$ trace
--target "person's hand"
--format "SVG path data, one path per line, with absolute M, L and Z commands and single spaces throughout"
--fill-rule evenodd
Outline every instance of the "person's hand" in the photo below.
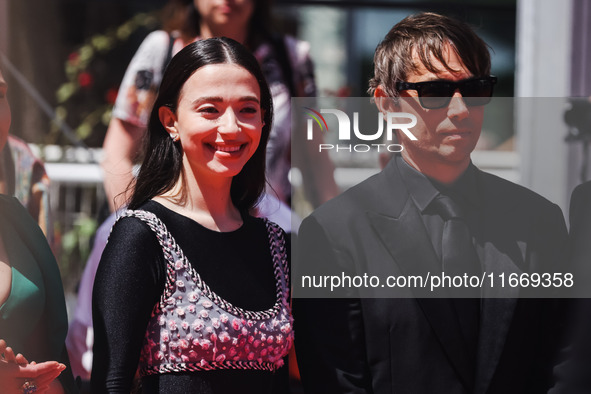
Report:
M 47 391 L 54 380 L 55 380 L 67 366 L 56 361 L 49 361 L 41 363 L 30 362 L 21 354 L 14 355 L 13 350 L 7 346 L 5 340 L 0 340 L 0 384 L 5 394 L 39 393 L 43 393 Z
M 20 353 L 15 356 L 13 350 L 8 346 L 4 340 L 0 339 L 0 360 L 5 361 L 9 363 L 15 363 L 19 365 L 25 365 L 29 363 L 25 357 Z

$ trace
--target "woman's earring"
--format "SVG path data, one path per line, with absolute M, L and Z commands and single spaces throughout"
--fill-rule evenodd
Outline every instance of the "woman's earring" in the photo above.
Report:
M 170 135 L 171 139 L 175 142 L 179 141 L 180 137 L 178 133 L 170 133 Z

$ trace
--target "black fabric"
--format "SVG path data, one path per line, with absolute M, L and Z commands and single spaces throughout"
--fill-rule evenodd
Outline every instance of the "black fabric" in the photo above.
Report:
M 478 229 L 482 217 L 478 183 L 475 173 L 475 168 L 472 164 L 452 185 L 443 185 L 429 178 L 412 168 L 400 155 L 395 158 L 404 183 L 413 199 L 422 213 L 421 218 L 430 237 L 435 251 L 440 259 L 442 272 L 451 277 L 480 276 L 482 272 L 478 256 L 474 247 L 472 233 L 470 227 Z M 462 332 L 465 347 L 473 366 L 476 360 L 480 320 L 480 288 L 450 287 L 449 291 L 456 319 Z
M 282 73 L 284 77 L 284 81 L 288 87 L 291 97 L 297 97 L 298 95 L 296 91 L 293 79 L 293 72 L 291 63 L 286 46 L 284 37 L 278 34 L 270 34 L 270 42 L 275 52 L 276 58 L 280 66 Z
M 455 276 L 474 275 L 478 276 L 481 272 L 480 263 L 474 247 L 471 233 L 458 205 L 449 196 L 441 195 L 436 198 L 435 203 L 438 209 L 445 221 L 443 229 L 442 244 L 442 268 L 445 273 Z M 477 297 L 480 295 L 478 291 L 476 292 L 466 292 L 463 294 Z
M 421 290 L 412 288 L 396 289 L 401 297 L 381 298 L 382 288 L 363 288 L 365 296 L 331 300 L 294 299 L 295 341 L 301 376 L 306 393 L 406 394 L 423 393 L 467 394 L 474 393 L 503 394 L 546 393 L 549 388 L 563 321 L 562 313 L 556 300 L 518 298 L 519 292 L 510 293 L 508 298 L 483 297 L 477 354 L 475 363 L 467 354 L 460 326 L 454 318 L 454 308 L 449 299 L 417 297 Z M 335 275 L 345 272 L 380 276 L 423 275 L 439 271 L 441 262 L 434 250 L 430 236 L 422 219 L 421 207 L 415 201 L 395 160 L 391 160 L 384 170 L 320 207 L 302 223 L 298 237 L 298 258 Z M 477 191 L 463 190 L 462 184 L 451 188 L 462 196 L 449 195 L 474 212 L 468 214 L 468 222 L 483 269 L 487 272 L 561 272 L 566 242 L 566 228 L 560 208 L 527 189 L 482 172 L 471 165 Z M 431 213 L 432 217 L 443 221 L 438 214 Z M 473 201 L 474 195 L 480 195 L 480 201 Z M 294 271 L 294 284 L 300 276 Z
M 169 32 L 169 43 L 166 56 L 162 66 L 163 74 L 165 70 L 173 56 L 172 51 L 173 53 L 173 48 L 175 40 L 175 37 L 171 34 Z
M 248 373 L 238 370 L 228 370 L 226 371 L 210 371 L 199 373 L 185 373 L 181 374 L 175 373 L 148 376 L 142 379 L 142 394 L 156 394 L 160 393 L 173 394 L 200 393 L 199 394 L 239 393 L 254 394 L 283 392 L 278 389 L 276 391 L 273 386 L 273 380 L 269 378 L 271 374 L 266 371 L 249 371 Z M 286 368 L 281 369 L 285 373 Z
M 470 164 L 466 171 L 451 185 L 443 185 L 419 172 L 408 164 L 401 156 L 397 155 L 394 159 L 405 187 L 414 203 L 420 211 L 422 221 L 432 242 L 435 253 L 441 260 L 442 254 L 442 244 L 443 230 L 445 221 L 439 208 L 434 202 L 437 197 L 442 196 L 449 197 L 462 217 L 472 235 L 476 237 L 480 235 L 483 219 L 482 202 L 483 198 L 480 194 L 481 187 L 476 176 L 477 170 L 475 166 Z
M 439 195 L 434 201 L 445 221 L 442 242 L 442 272 L 452 277 L 475 276 L 479 277 L 481 272 L 480 263 L 472 242 L 472 237 L 458 205 L 449 196 Z M 480 319 L 480 292 L 478 287 L 470 287 L 464 288 L 450 287 L 450 294 L 456 297 L 452 300 L 469 354 L 471 360 L 476 360 Z
M 441 242 L 444 222 L 439 212 L 431 204 L 439 194 L 439 190 L 435 187 L 435 183 L 412 167 L 398 154 L 393 160 L 396 160 L 396 164 L 399 169 L 401 178 L 408 191 L 410 197 L 421 213 L 420 217 L 430 238 L 433 248 L 439 259 L 441 259 Z
M 422 213 L 421 218 L 430 237 L 435 251 L 441 262 L 441 271 L 451 277 L 480 276 L 482 271 L 479 260 L 474 247 L 471 227 L 476 229 L 480 227 L 480 221 L 482 217 L 478 183 L 475 173 L 475 168 L 472 164 L 452 185 L 443 185 L 412 168 L 400 155 L 395 158 L 405 185 Z M 453 307 L 454 314 L 462 334 L 463 346 L 467 353 L 471 365 L 475 367 L 478 343 L 480 320 L 480 288 L 449 287 L 449 295 L 455 298 L 448 300 Z M 471 373 L 475 373 L 473 367 Z
M 153 232 L 137 218 L 123 218 L 115 225 L 98 267 L 93 292 L 93 313 L 95 340 L 92 379 L 93 393 L 129 393 L 137 366 L 148 319 L 164 288 L 166 263 L 160 246 Z M 176 240 L 191 263 L 211 289 L 223 298 L 235 305 L 250 310 L 262 310 L 272 307 L 276 300 L 276 287 L 266 227 L 261 219 L 245 216 L 243 226 L 236 231 L 223 233 L 207 229 L 191 219 L 178 214 L 151 200 L 140 208 L 152 212 L 159 217 Z M 163 389 L 163 381 L 177 392 L 190 393 L 226 393 L 237 384 L 237 379 L 242 379 L 252 385 L 253 392 L 262 393 L 272 384 L 275 377 L 272 372 L 246 371 L 229 371 L 211 374 L 207 371 L 163 376 L 143 379 L 144 389 L 148 392 L 173 392 Z M 208 391 L 197 387 L 210 387 Z
M 591 282 L 591 227 L 591 182 L 585 182 L 575 188 L 571 195 L 569 215 L 570 221 L 569 248 L 569 271 L 574 273 L 575 283 L 578 290 L 573 294 L 579 297 L 586 297 L 566 301 L 569 314 L 569 321 L 570 325 L 563 358 L 555 369 L 556 384 L 549 394 L 586 394 L 591 392 L 591 298 L 589 298 L 589 290 Z

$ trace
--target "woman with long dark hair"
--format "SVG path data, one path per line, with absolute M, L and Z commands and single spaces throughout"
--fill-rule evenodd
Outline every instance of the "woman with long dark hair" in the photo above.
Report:
M 308 144 L 302 149 L 294 149 L 294 156 L 291 155 L 291 97 L 313 97 L 317 94 L 309 44 L 289 36 L 282 36 L 273 31 L 270 13 L 271 0 L 175 0 L 185 8 L 185 19 L 179 28 L 171 33 L 160 30 L 151 33 L 144 41 L 130 63 L 123 79 L 103 146 L 104 156 L 103 162 L 105 191 L 112 209 L 120 208 L 129 198 L 125 191 L 132 178 L 133 165 L 139 154 L 141 136 L 148 122 L 150 110 L 168 60 L 183 47 L 198 40 L 223 36 L 231 38 L 246 46 L 255 56 L 261 66 L 271 90 L 276 113 L 267 148 L 267 176 L 269 184 L 267 195 L 284 203 L 281 209 L 277 203 L 269 205 L 258 215 L 273 217 L 287 232 L 296 231 L 297 223 L 291 224 L 291 216 L 287 208 L 287 218 L 280 217 L 291 200 L 291 187 L 288 176 L 292 161 L 303 171 L 309 200 L 316 206 L 335 196 L 339 192 L 333 176 L 334 167 L 326 152 L 308 152 L 315 144 Z
M 240 44 L 228 38 L 213 38 L 188 45 L 173 58 L 166 70 L 150 116 L 144 157 L 127 210 L 115 225 L 101 260 L 94 285 L 93 312 L 95 339 L 92 385 L 95 392 L 129 392 L 138 366 L 144 393 L 228 393 L 233 392 L 272 393 L 284 357 L 290 349 L 293 337 L 291 312 L 289 306 L 288 265 L 283 231 L 276 224 L 249 215 L 265 188 L 265 152 L 273 115 L 271 94 L 256 59 Z

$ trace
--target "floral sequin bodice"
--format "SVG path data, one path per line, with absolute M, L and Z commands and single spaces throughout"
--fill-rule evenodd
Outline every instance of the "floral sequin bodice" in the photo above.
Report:
M 167 262 L 167 276 L 164 292 L 152 312 L 147 328 L 139 363 L 141 375 L 174 372 L 224 369 L 253 369 L 274 371 L 283 365 L 283 357 L 287 355 L 293 343 L 293 323 L 288 297 L 288 270 L 285 243 L 282 230 L 275 224 L 265 220 L 276 282 L 276 302 L 272 308 L 262 311 L 250 311 L 234 306 L 215 294 L 202 280 L 164 225 L 153 213 L 138 210 L 125 212 L 122 217 L 133 216 L 145 222 L 157 236 Z

